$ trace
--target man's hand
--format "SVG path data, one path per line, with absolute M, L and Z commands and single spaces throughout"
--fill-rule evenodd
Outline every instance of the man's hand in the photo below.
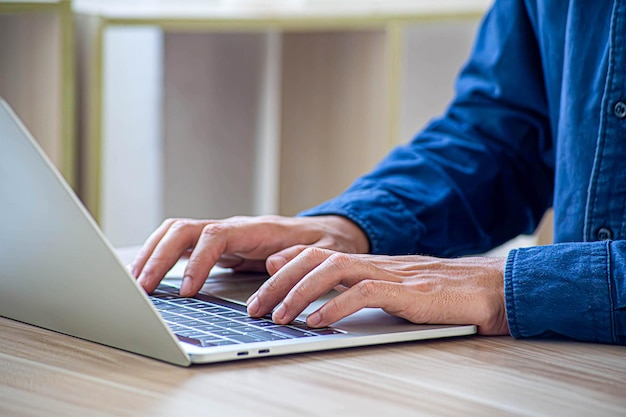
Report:
M 169 269 L 183 256 L 189 256 L 189 261 L 184 274 L 180 292 L 184 296 L 193 296 L 200 290 L 213 266 L 217 265 L 238 270 L 257 271 L 265 269 L 265 261 L 270 255 L 296 245 L 304 245 L 331 249 L 343 252 L 366 253 L 370 247 L 366 236 L 356 224 L 340 216 L 328 216 L 293 218 L 274 216 L 261 216 L 259 217 L 234 217 L 223 220 L 168 219 L 149 237 L 131 265 L 131 272 L 148 292 L 153 292 Z
M 248 313 L 254 317 L 262 317 L 278 307 L 273 313 L 273 320 L 280 324 L 289 323 L 301 313 L 308 305 L 333 288 L 344 291 L 308 316 L 307 325 L 314 327 L 327 326 L 365 307 L 378 307 L 393 315 L 418 323 L 449 324 L 477 324 L 480 334 L 497 335 L 509 334 L 505 310 L 503 288 L 504 258 L 474 258 L 444 259 L 421 256 L 391 256 L 346 254 L 319 248 L 298 246 L 281 251 L 267 259 L 268 272 L 272 275 L 248 301 Z

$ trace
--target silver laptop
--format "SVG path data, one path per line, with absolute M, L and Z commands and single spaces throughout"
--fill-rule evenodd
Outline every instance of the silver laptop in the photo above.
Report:
M 0 315 L 12 319 L 182 366 L 295 353 L 474 334 L 476 326 L 414 325 L 376 309 L 365 309 L 325 329 L 310 329 L 300 320 L 288 326 L 277 326 L 268 318 L 254 319 L 247 316 L 244 305 L 204 293 L 193 299 L 180 298 L 176 287 L 162 285 L 153 296 L 148 296 L 129 273 L 90 215 L 26 129 L 6 103 L 0 99 L 0 261 L 2 272 L 0 278 Z

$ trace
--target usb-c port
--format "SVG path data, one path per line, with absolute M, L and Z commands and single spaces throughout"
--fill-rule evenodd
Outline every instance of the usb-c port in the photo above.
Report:
M 249 354 L 249 352 L 247 351 L 240 351 L 242 352 L 238 352 L 237 355 L 238 356 L 245 356 Z
M 257 352 L 260 354 L 266 354 L 270 352 L 270 350 L 268 349 L 262 349 Z

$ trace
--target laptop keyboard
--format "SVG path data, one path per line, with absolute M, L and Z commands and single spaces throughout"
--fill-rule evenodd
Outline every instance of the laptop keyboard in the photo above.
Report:
M 150 297 L 152 302 L 174 334 L 182 341 L 205 347 L 291 339 L 344 333 L 335 328 L 311 328 L 301 321 L 295 321 L 288 325 L 278 325 L 273 322 L 269 315 L 263 318 L 255 318 L 249 317 L 245 306 L 214 297 L 200 294 L 193 298 L 179 297 L 177 288 L 161 284 Z

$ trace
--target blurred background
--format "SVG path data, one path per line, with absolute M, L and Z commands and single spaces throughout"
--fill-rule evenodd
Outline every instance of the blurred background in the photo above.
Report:
M 335 196 L 382 158 L 395 145 L 409 140 L 428 120 L 440 114 L 453 94 L 454 77 L 469 53 L 477 26 L 491 0 L 342 0 L 214 0 L 152 1 L 145 0 L 1 1 L 0 6 L 0 95 L 11 104 L 81 198 L 115 246 L 139 245 L 165 217 L 220 218 L 233 215 L 276 214 L 290 215 Z M 537 237 L 526 237 L 520 244 L 533 244 Z

